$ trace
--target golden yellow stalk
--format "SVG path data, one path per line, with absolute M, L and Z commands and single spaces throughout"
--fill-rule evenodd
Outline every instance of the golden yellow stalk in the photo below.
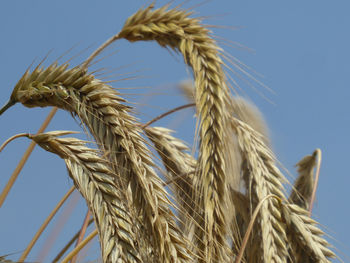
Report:
M 91 241 L 98 233 L 98 232 L 99 231 L 95 230 L 92 232 L 73 250 L 63 259 L 61 263 L 68 263 L 73 257 L 79 253 L 79 251 Z
M 75 189 L 75 187 L 71 187 L 68 191 L 59 202 L 49 215 L 45 220 L 30 242 L 27 247 L 23 252 L 19 260 L 19 262 L 23 262 L 26 258 L 37 241 L 42 233 L 55 215 L 60 208 L 68 198 Z

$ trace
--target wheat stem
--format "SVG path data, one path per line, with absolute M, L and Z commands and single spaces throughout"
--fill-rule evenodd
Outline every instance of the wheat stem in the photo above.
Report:
M 78 238 L 80 234 L 81 230 L 81 227 L 76 233 L 69 241 L 59 252 L 53 260 L 52 262 L 54 263 L 58 262 L 61 258 L 73 244 Z M 95 220 L 91 219 L 90 219 L 88 223 L 89 226 Z
M 22 137 L 26 137 L 30 134 L 26 133 L 19 133 L 21 134 L 17 134 L 11 137 L 4 142 L 0 147 L 0 151 L 1 153 L 3 149 L 12 141 L 18 138 Z
M 50 222 L 60 208 L 68 198 L 75 189 L 75 188 L 73 185 L 68 191 L 59 202 L 52 211 L 49 215 L 45 220 L 36 233 L 30 242 L 27 247 L 22 254 L 19 260 L 19 262 L 23 262 L 26 258 L 37 241 L 41 235 L 42 233 Z
M 76 248 L 83 239 L 86 231 L 89 224 L 89 222 L 91 215 L 90 209 L 88 209 L 88 210 L 85 217 L 83 224 L 76 243 Z M 75 263 L 77 259 L 78 254 L 76 255 L 75 255 L 71 261 L 71 263 Z
M 196 106 L 196 104 L 192 103 L 190 104 L 188 104 L 177 107 L 162 114 L 154 118 L 143 125 L 142 124 L 142 129 L 144 129 L 152 124 L 157 121 L 177 111 L 187 108 Z
M 75 248 L 60 262 L 63 263 L 67 263 L 83 248 L 98 234 L 98 231 L 96 230 L 94 230 Z

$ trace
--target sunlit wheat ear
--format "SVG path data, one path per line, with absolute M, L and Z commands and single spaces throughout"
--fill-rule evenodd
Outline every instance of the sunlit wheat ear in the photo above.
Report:
M 237 134 L 238 142 L 242 157 L 245 180 L 247 188 L 247 194 L 251 202 L 252 212 L 260 201 L 268 195 L 273 194 L 282 200 L 285 200 L 282 183 L 284 180 L 283 176 L 275 165 L 275 158 L 263 141 L 263 137 L 249 126 L 235 118 L 231 118 L 232 126 L 235 130 Z M 257 248 L 253 253 L 248 253 L 247 255 L 254 258 L 247 258 L 248 262 L 287 262 L 288 254 L 287 246 L 286 227 L 283 219 L 281 215 L 280 207 L 276 199 L 270 199 L 265 201 L 261 208 L 252 240 Z
M 198 228 L 197 233 L 204 245 L 201 249 L 204 253 L 206 262 L 219 261 L 228 262 L 227 250 L 228 246 L 226 237 L 227 231 L 227 225 L 225 221 L 224 210 L 226 203 L 226 186 L 223 136 L 226 125 L 227 114 L 225 106 L 229 91 L 225 83 L 226 80 L 222 68 L 223 63 L 219 55 L 220 51 L 215 42 L 210 36 L 210 31 L 202 25 L 199 19 L 189 17 L 192 13 L 178 9 L 168 9 L 168 5 L 159 9 L 152 10 L 151 8 L 141 9 L 128 19 L 115 39 L 123 38 L 133 42 L 154 40 L 164 47 L 169 47 L 181 53 L 187 63 L 193 70 L 195 80 L 197 113 L 200 121 L 199 135 L 200 139 L 198 166 L 196 175 L 199 179 L 197 187 L 201 194 L 201 198 L 197 201 L 198 207 L 203 213 L 205 232 Z
M 334 258 L 335 254 L 329 249 L 330 245 L 326 240 L 322 238 L 323 232 L 316 226 L 317 222 L 310 218 L 308 213 L 309 212 L 297 205 L 291 204 L 289 205 L 285 205 L 283 209 L 283 217 L 286 223 L 288 231 L 289 243 L 294 251 L 293 255 L 296 261 L 294 262 L 331 262 L 328 258 Z
M 238 193 L 241 189 L 242 185 L 241 179 L 242 175 L 242 152 L 239 147 L 237 135 L 235 126 L 228 125 L 225 130 L 225 135 L 224 139 L 225 143 L 225 162 L 226 166 L 225 170 L 227 183 L 229 186 L 229 198 L 230 204 L 226 213 L 227 217 L 230 222 L 231 229 L 230 233 L 233 243 L 237 246 L 240 242 L 240 238 L 244 232 L 244 226 L 247 225 L 248 221 L 243 222 L 241 217 L 244 209 L 240 211 L 240 215 L 235 215 L 235 210 L 242 208 L 242 203 L 243 199 L 248 199 L 248 205 L 250 198 Z M 260 134 L 259 137 L 266 145 L 269 145 L 268 129 L 262 115 L 255 105 L 254 105 L 247 100 L 241 97 L 233 97 L 231 96 L 228 102 L 227 111 L 229 115 L 245 123 L 258 133 Z M 182 92 L 189 102 L 194 102 L 195 90 L 192 81 L 187 81 L 180 84 L 179 87 Z M 233 245 L 233 251 L 237 251 L 238 247 L 234 248 Z M 233 219 L 237 217 L 238 223 Z
M 289 200 L 290 202 L 295 204 L 307 210 L 309 209 L 312 193 L 314 185 L 314 169 L 316 165 L 316 161 L 317 151 L 310 155 L 305 156 L 302 160 L 297 163 L 298 171 L 299 175 L 294 183 L 294 186 L 290 195 Z
M 94 216 L 95 222 L 99 232 L 103 262 L 141 262 L 140 251 L 136 244 L 137 237 L 135 233 L 138 229 L 133 229 L 133 221 L 128 211 L 125 202 L 126 198 L 115 183 L 115 175 L 109 167 L 108 163 L 98 155 L 98 151 L 89 148 L 85 146 L 85 142 L 74 138 L 56 138 L 67 133 L 58 131 L 29 136 L 44 149 L 60 156 L 66 163 L 70 175 L 73 180 L 75 185 L 85 199 Z
M 234 97 L 232 95 L 228 101 L 227 111 L 228 115 L 236 118 L 245 123 L 261 134 L 264 142 L 269 146 L 269 138 L 268 129 L 262 114 L 255 105 L 242 97 Z M 236 135 L 230 124 L 225 130 L 225 147 L 226 151 L 225 155 L 226 175 L 226 179 L 231 188 L 239 190 L 241 182 L 241 164 L 242 160 L 240 152 L 238 148 Z M 195 96 L 195 89 L 192 81 L 184 81 L 178 87 L 189 102 L 194 102 Z
M 152 247 L 156 249 L 154 253 L 158 255 L 161 262 L 172 262 L 189 260 L 191 254 L 182 235 L 175 222 L 173 214 L 170 209 L 171 204 L 163 187 L 162 182 L 153 169 L 154 164 L 151 159 L 149 150 L 145 146 L 144 140 L 140 134 L 142 132 L 140 126 L 130 114 L 131 108 L 124 104 L 125 100 L 120 97 L 119 93 L 103 82 L 86 73 L 86 70 L 79 67 L 68 69 L 66 65 L 59 66 L 55 64 L 46 69 L 37 68 L 32 73 L 26 72 L 17 85 L 12 94 L 11 101 L 19 102 L 28 107 L 36 107 L 55 106 L 67 110 L 80 118 L 82 122 L 89 130 L 96 140 L 103 153 L 109 160 L 114 172 L 120 176 L 115 178 L 119 183 L 124 192 L 130 193 L 129 204 L 130 212 L 142 223 L 144 228 L 141 232 L 147 240 L 151 235 Z
M 179 223 L 185 234 L 189 239 L 193 241 L 194 235 L 193 237 L 194 226 L 191 219 L 194 215 L 194 208 L 195 204 L 193 200 L 195 200 L 195 192 L 194 185 L 195 178 L 194 176 L 197 162 L 189 153 L 189 148 L 180 140 L 172 136 L 173 131 L 162 127 L 148 127 L 144 129 L 147 136 L 153 143 L 156 150 L 160 156 L 168 173 L 168 180 L 170 183 L 171 188 L 175 195 L 176 200 L 179 212 Z

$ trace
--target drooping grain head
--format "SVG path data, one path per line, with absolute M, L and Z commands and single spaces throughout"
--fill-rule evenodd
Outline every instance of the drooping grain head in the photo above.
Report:
M 79 67 L 75 67 L 71 69 L 68 69 L 68 64 L 59 65 L 55 62 L 45 69 L 39 66 L 35 68 L 32 72 L 26 71 L 25 73 L 16 85 L 11 95 L 10 101 L 15 103 L 18 102 L 22 103 L 25 107 L 36 107 L 57 106 L 71 111 L 70 104 L 70 92 L 73 91 L 66 88 L 69 87 L 78 89 L 90 82 L 95 78 L 91 75 L 88 75 L 86 70 Z
M 141 130 L 135 119 L 130 113 L 130 107 L 124 104 L 125 100 L 119 97 L 119 93 L 103 82 L 95 78 L 79 67 L 67 69 L 66 65 L 59 67 L 55 63 L 45 70 L 37 68 L 31 73 L 26 73 L 14 90 L 12 98 L 17 102 L 22 102 L 25 106 L 34 107 L 55 106 L 66 110 L 73 114 L 78 116 L 96 140 L 101 150 L 110 162 L 112 169 L 121 176 L 116 179 L 122 187 L 123 191 L 131 191 L 131 197 L 128 204 L 135 217 L 140 219 L 144 225 L 144 236 L 154 236 L 150 240 L 154 243 L 154 247 L 162 260 L 172 262 L 188 259 L 190 254 L 181 233 L 176 225 L 174 216 L 170 209 L 171 204 L 159 178 L 153 169 L 154 165 L 150 157 L 150 153 L 146 147 L 140 134 Z

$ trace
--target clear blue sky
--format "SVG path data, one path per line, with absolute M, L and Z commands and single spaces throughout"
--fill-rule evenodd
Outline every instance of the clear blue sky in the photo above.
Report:
M 225 28 L 213 28 L 221 46 L 228 52 L 263 76 L 254 75 L 274 91 L 274 95 L 255 82 L 256 92 L 243 81 L 239 82 L 242 89 L 240 93 L 247 96 L 261 109 L 269 125 L 273 147 L 279 159 L 291 173 L 295 175 L 294 166 L 304 155 L 312 153 L 315 148 L 321 148 L 323 152 L 322 169 L 314 215 L 330 236 L 330 242 L 341 251 L 340 255 L 346 263 L 350 261 L 343 253 L 350 251 L 349 205 L 349 193 L 350 179 L 348 167 L 350 136 L 349 112 L 350 38 L 348 33 L 350 22 L 350 1 L 340 1 L 279 1 L 275 0 L 255 1 L 214 0 L 194 8 L 198 15 L 208 17 L 205 23 L 229 27 Z M 0 4 L 0 61 L 1 87 L 0 104 L 6 102 L 15 84 L 34 59 L 39 60 L 53 49 L 47 61 L 51 62 L 73 46 L 77 45 L 68 58 L 92 45 L 90 49 L 72 61 L 78 64 L 97 46 L 119 30 L 128 16 L 132 14 L 142 5 L 150 2 L 141 0 L 127 1 L 63 0 L 59 1 L 35 0 L 28 1 L 2 0 Z M 121 67 L 112 78 L 117 79 L 136 76 L 136 79 L 114 83 L 115 88 L 143 87 L 139 89 L 121 90 L 129 101 L 136 102 L 140 118 L 146 121 L 158 113 L 185 103 L 175 88 L 176 84 L 190 76 L 180 56 L 172 54 L 153 43 L 129 43 L 121 41 L 113 45 L 105 54 L 117 53 L 98 64 L 95 68 L 104 67 L 111 69 Z M 0 211 L 0 255 L 23 250 L 48 213 L 72 184 L 62 160 L 38 148 L 34 152 Z M 19 132 L 35 132 L 50 109 L 29 109 L 17 104 L 1 117 L 0 142 Z M 0 155 L 0 189 L 1 191 L 30 141 L 19 139 L 11 143 Z M 191 143 L 193 118 L 191 111 L 186 111 L 157 124 L 179 129 L 178 136 Z M 50 252 L 52 256 L 80 225 L 85 213 L 84 203 L 80 199 L 78 206 Z M 54 119 L 48 130 L 80 130 L 67 112 L 60 112 Z M 34 249 L 28 260 L 34 261 L 45 242 L 46 233 Z M 191 0 L 185 7 L 197 5 L 205 1 Z M 166 1 L 157 1 L 157 6 L 164 5 Z M 235 42 L 242 44 L 245 48 L 238 48 Z M 93 248 L 93 253 L 97 253 L 97 248 Z M 157 95 L 157 100 L 151 97 Z

